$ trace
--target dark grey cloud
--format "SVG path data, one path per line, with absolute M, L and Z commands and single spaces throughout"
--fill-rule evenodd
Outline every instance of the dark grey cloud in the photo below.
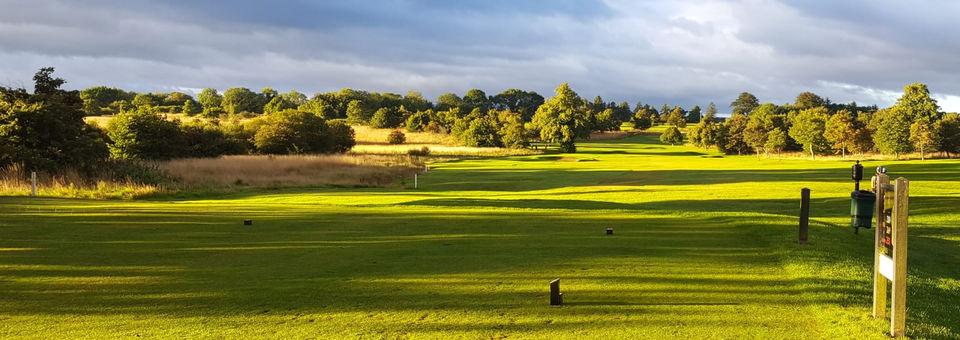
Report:
M 332 1 L 214 1 L 0 0 L 0 83 L 17 84 L 28 80 L 38 66 L 55 66 L 74 88 L 103 84 L 147 91 L 186 88 L 245 86 L 255 88 L 266 86 L 312 92 L 348 87 L 397 92 L 420 90 L 429 96 L 476 87 L 494 93 L 513 86 L 550 94 L 557 83 L 568 82 L 584 96 L 602 95 L 608 99 L 689 105 L 716 101 L 722 108 L 741 91 L 751 91 L 765 101 L 788 102 L 800 91 L 811 90 L 836 100 L 889 105 L 903 85 L 916 81 L 928 83 L 946 109 L 960 110 L 960 85 L 954 81 L 960 62 L 954 57 L 960 49 L 960 29 L 950 22 L 960 5 L 949 1 L 916 3 L 892 1 L 691 1 L 669 2 L 620 0 L 592 1 L 450 1 L 436 0 Z

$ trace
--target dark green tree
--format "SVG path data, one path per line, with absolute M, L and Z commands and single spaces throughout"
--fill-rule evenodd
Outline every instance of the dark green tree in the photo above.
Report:
M 683 136 L 678 127 L 671 125 L 666 128 L 660 137 L 660 141 L 666 144 L 675 145 L 679 145 L 683 143 Z
M 743 92 L 730 104 L 733 114 L 749 114 L 754 109 L 759 106 L 759 102 L 757 98 L 752 94 L 748 92 Z
M 590 119 L 584 102 L 565 82 L 555 89 L 555 95 L 539 107 L 531 122 L 531 126 L 539 132 L 541 140 L 559 144 L 561 152 L 576 152 L 575 142 L 579 139 L 589 138 L 590 130 Z
M 794 106 L 797 110 L 804 110 L 823 106 L 827 106 L 827 102 L 821 97 L 811 92 L 802 92 L 797 96 L 795 101 Z
M 97 164 L 107 156 L 106 145 L 100 132 L 82 121 L 85 114 L 83 107 L 84 103 L 78 91 L 65 91 L 60 88 L 66 82 L 62 79 L 53 77 L 54 68 L 41 68 L 34 77 L 34 93 L 30 94 L 24 89 L 0 87 L 0 166 L 16 163 L 22 164 L 27 170 L 54 171 L 69 168 L 78 168 L 82 170 Z
M 229 114 L 250 113 L 262 113 L 262 102 L 261 104 L 262 97 L 258 94 L 246 88 L 241 87 L 229 88 L 224 92 L 222 100 L 222 106 L 225 112 Z
M 106 132 L 111 141 L 109 147 L 112 157 L 119 159 L 165 160 L 189 155 L 188 154 L 184 138 L 177 123 L 168 120 L 146 107 L 133 111 L 129 111 L 120 114 L 110 121 Z

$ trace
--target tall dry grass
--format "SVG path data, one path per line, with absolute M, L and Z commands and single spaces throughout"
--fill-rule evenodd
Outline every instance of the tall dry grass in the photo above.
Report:
M 169 176 L 175 179 L 178 186 L 188 188 L 270 187 L 337 186 L 387 186 L 397 182 L 402 178 L 411 177 L 423 167 L 416 158 L 407 156 L 345 155 L 294 155 L 280 156 L 258 155 L 245 155 L 215 158 L 181 159 L 161 163 L 159 167 Z
M 435 145 L 455 146 L 459 144 L 453 136 L 446 134 L 441 134 L 426 132 L 408 132 L 404 130 L 406 137 L 406 144 Z M 358 144 L 367 144 L 382 145 L 387 144 L 389 134 L 397 129 L 380 129 L 367 126 L 357 125 L 351 125 L 355 132 L 355 137 Z
M 154 184 L 139 183 L 129 179 L 117 180 L 110 178 L 105 174 L 101 176 L 85 176 L 76 171 L 67 170 L 56 174 L 38 173 L 37 178 L 37 196 L 104 199 L 112 199 L 116 198 L 129 199 L 152 195 L 164 191 L 162 186 Z M 32 193 L 31 173 L 19 165 L 11 165 L 0 170 L 0 195 L 7 196 L 26 196 Z
M 491 147 L 472 147 L 460 146 L 428 145 L 430 155 L 434 156 L 455 157 L 459 156 L 476 157 L 488 157 L 517 156 L 539 154 L 543 151 L 528 149 L 499 148 Z M 405 155 L 410 153 L 410 150 L 420 150 L 425 146 L 421 144 L 384 145 L 360 144 L 355 146 L 350 150 L 350 154 L 359 155 Z

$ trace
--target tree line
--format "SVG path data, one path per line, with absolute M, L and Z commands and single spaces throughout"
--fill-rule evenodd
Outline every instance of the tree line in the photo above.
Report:
M 211 157 L 232 154 L 344 153 L 354 146 L 354 130 L 344 120 L 327 120 L 318 115 L 293 109 L 284 109 L 252 119 L 214 120 L 201 120 L 187 123 L 163 118 L 158 107 L 136 100 L 143 95 L 135 95 L 133 101 L 141 104 L 129 109 L 120 109 L 104 130 L 88 124 L 83 120 L 91 105 L 81 91 L 62 90 L 64 80 L 53 76 L 54 68 L 43 68 L 34 75 L 34 92 L 21 88 L 0 87 L 0 167 L 18 163 L 28 169 L 53 172 L 66 169 L 74 169 L 86 172 L 108 171 L 128 160 L 161 160 L 184 157 Z
M 666 144 L 681 144 L 685 140 L 704 148 L 714 147 L 727 154 L 765 154 L 799 150 L 810 154 L 878 152 L 897 155 L 918 150 L 923 159 L 928 152 L 960 153 L 960 117 L 942 112 L 924 84 L 907 84 L 902 97 L 891 108 L 834 103 L 811 92 L 800 93 L 794 103 L 779 105 L 761 102 L 753 95 L 744 91 L 730 105 L 732 116 L 726 119 L 718 117 L 716 104 L 686 109 L 665 104 L 658 108 L 645 103 L 608 102 L 598 96 L 591 100 L 582 99 L 567 83 L 560 84 L 549 99 L 533 91 L 509 89 L 492 96 L 473 88 L 461 96 L 447 92 L 432 102 L 415 91 L 404 95 L 347 89 L 317 94 L 310 98 L 296 90 L 281 94 L 269 87 L 257 92 L 239 86 L 222 92 L 207 87 L 194 97 L 182 92 L 160 93 L 138 93 L 102 86 L 76 91 L 61 90 L 64 80 L 52 76 L 53 68 L 43 68 L 34 76 L 35 91 L 0 86 L 0 166 L 16 163 L 39 169 L 55 169 L 70 165 L 79 166 L 100 159 L 162 159 L 256 153 L 266 154 L 347 152 L 355 143 L 351 124 L 451 134 L 465 145 L 524 148 L 537 141 L 557 145 L 562 152 L 576 152 L 576 142 L 588 138 L 591 132 L 618 131 L 625 124 L 642 131 L 658 124 L 668 124 L 660 138 Z M 84 115 L 115 115 L 105 130 L 83 124 Z M 162 117 L 168 112 L 209 118 L 186 123 Z
M 913 83 L 905 86 L 903 94 L 892 107 L 879 109 L 875 106 L 858 106 L 855 102 L 848 104 L 837 104 L 810 92 L 804 92 L 798 95 L 794 103 L 781 105 L 769 103 L 760 104 L 755 96 L 746 92 L 741 93 L 730 105 L 733 111 L 731 118 L 720 122 L 708 115 L 690 129 L 688 135 L 692 144 L 704 147 L 714 147 L 727 154 L 759 154 L 779 153 L 783 151 L 802 151 L 814 157 L 818 154 L 838 154 L 842 156 L 852 153 L 862 154 L 873 151 L 898 157 L 904 153 L 919 152 L 923 160 L 929 152 L 943 152 L 949 156 L 960 153 L 960 117 L 955 113 L 943 113 L 924 83 Z

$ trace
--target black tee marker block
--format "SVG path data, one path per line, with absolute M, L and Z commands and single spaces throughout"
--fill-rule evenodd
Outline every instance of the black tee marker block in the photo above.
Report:
M 563 301 L 563 295 L 560 291 L 560 278 L 550 281 L 550 306 L 558 306 L 562 305 Z
M 252 226 L 253 222 L 251 219 L 246 219 L 243 221 L 243 225 L 246 226 Z

